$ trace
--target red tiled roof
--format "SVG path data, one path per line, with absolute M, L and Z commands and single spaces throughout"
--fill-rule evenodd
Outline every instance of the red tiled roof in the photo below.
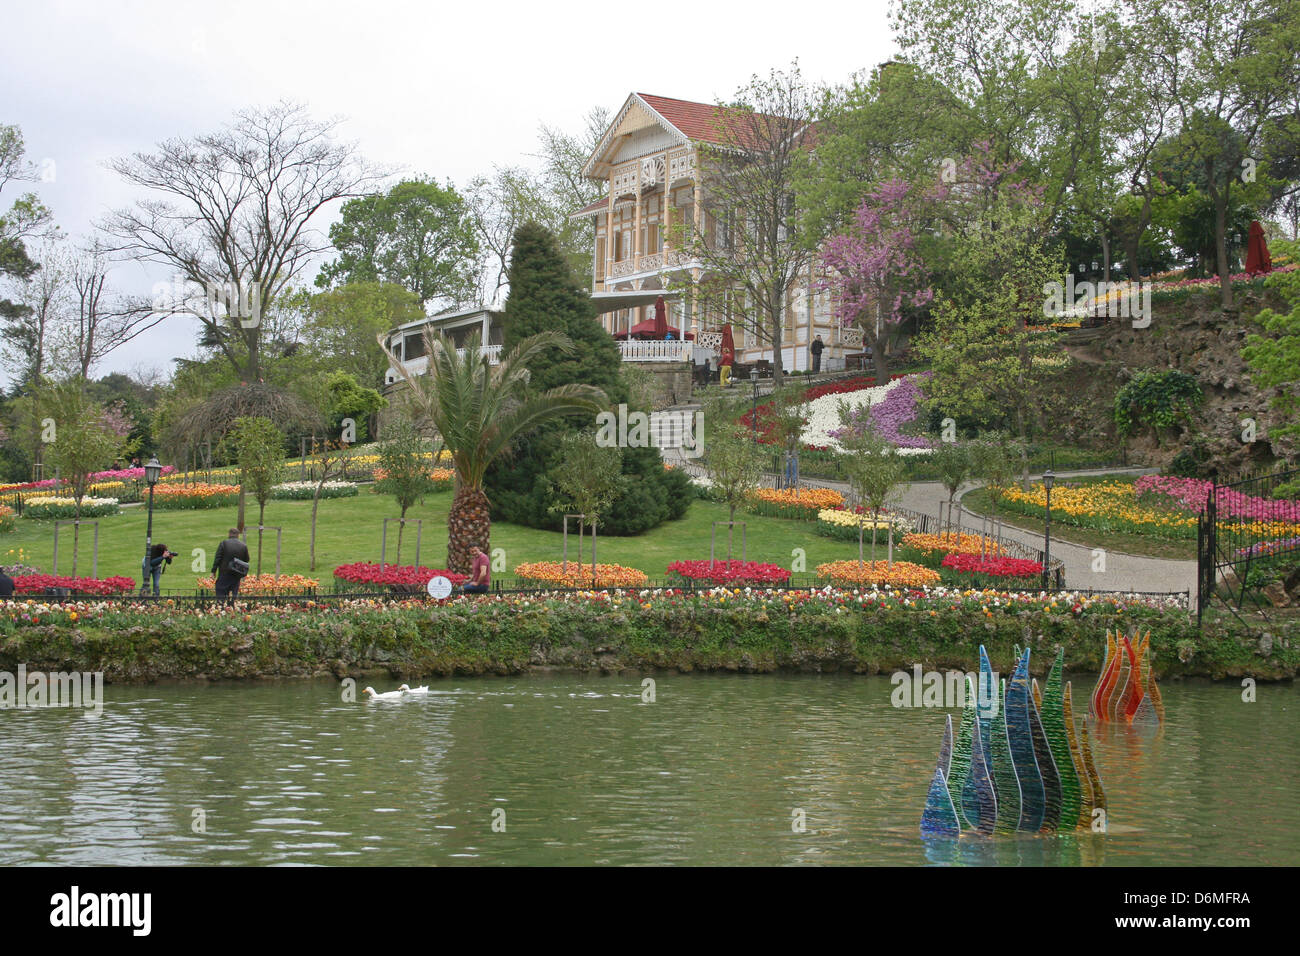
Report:
M 578 210 L 570 214 L 571 218 L 579 217 L 605 209 L 608 205 L 608 196 L 605 196 Z
M 637 93 L 640 98 L 668 122 L 693 141 L 701 141 L 719 145 L 728 145 L 721 130 L 730 121 L 738 120 L 744 115 L 743 111 L 717 105 L 682 100 L 642 93 Z M 744 139 L 744 127 L 734 130 L 732 141 Z

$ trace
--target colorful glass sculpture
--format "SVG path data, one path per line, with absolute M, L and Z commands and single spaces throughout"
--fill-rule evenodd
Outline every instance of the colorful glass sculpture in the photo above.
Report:
M 921 823 L 921 832 L 926 835 L 937 836 L 958 836 L 962 831 L 947 784 L 946 773 L 949 766 L 953 745 L 953 736 L 951 715 L 947 715 L 945 731 L 938 762 L 933 774 Z
M 1008 736 L 1005 700 L 1005 681 L 1001 681 L 1003 705 L 999 708 L 992 722 L 990 752 L 992 756 L 991 774 L 994 785 L 998 809 L 996 828 L 999 832 L 1014 832 L 1020 824 L 1022 796 L 1015 766 L 1011 756 L 1011 750 Z
M 1030 650 L 1022 651 L 1009 681 L 1000 682 L 999 694 L 983 692 L 995 679 L 984 647 L 980 648 L 979 694 L 972 694 L 972 680 L 966 680 L 967 697 L 958 735 L 954 735 L 951 714 L 946 717 L 944 735 L 921 821 L 921 832 L 928 836 L 960 836 L 963 830 L 983 834 L 1018 832 L 1066 832 L 1093 828 L 1097 810 L 1106 810 L 1106 796 L 1093 756 L 1086 720 L 1074 721 L 1071 683 L 1063 681 L 1064 655 L 1059 649 L 1043 688 L 1029 677 Z M 1107 637 L 1115 653 L 1108 665 L 1110 689 L 1118 685 L 1119 655 L 1130 655 L 1129 680 L 1146 688 L 1133 713 L 1156 715 L 1160 700 L 1149 675 L 1147 646 Z M 1100 713 L 1117 704 L 1100 681 L 1091 703 Z M 1119 698 L 1132 704 L 1133 694 Z
M 1024 831 L 1036 831 L 1041 828 L 1045 809 L 1045 790 L 1036 757 L 1030 719 L 1029 667 L 1029 652 L 1027 649 L 1018 661 L 1007 687 L 1005 704 L 1007 735 L 1011 758 L 1020 787 L 1021 798 L 1019 819 L 1016 829 Z
M 970 769 L 961 792 L 961 803 L 962 815 L 968 826 L 983 834 L 993 834 L 997 817 L 997 806 L 996 795 L 988 767 L 978 713 L 974 717 Z
M 1107 658 L 1090 702 L 1090 714 L 1102 722 L 1133 723 L 1146 727 L 1159 726 L 1164 720 L 1163 707 L 1154 680 L 1150 648 L 1150 631 L 1140 637 L 1117 634 L 1113 635 L 1107 631 Z
M 1081 786 L 1072 755 L 1069 737 L 1066 732 L 1064 709 L 1063 667 L 1064 651 L 1059 649 L 1048 676 L 1040 710 L 1042 726 L 1058 773 L 1061 792 L 1057 826 L 1067 829 L 1072 827 L 1078 816 Z

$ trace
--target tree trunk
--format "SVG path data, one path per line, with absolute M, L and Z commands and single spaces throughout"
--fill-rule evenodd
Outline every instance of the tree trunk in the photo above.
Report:
M 1226 189 L 1221 196 L 1216 189 L 1214 198 L 1215 206 L 1215 228 L 1217 268 L 1220 279 L 1222 310 L 1228 311 L 1233 309 L 1234 304 L 1226 246 L 1226 222 L 1228 199 Z
M 71 577 L 75 578 L 77 574 L 79 543 L 80 503 L 74 512 L 74 544 Z
M 872 549 L 871 552 L 871 559 L 873 566 L 873 572 L 874 570 L 876 545 L 877 537 L 877 531 L 875 522 L 873 519 Z
M 246 502 L 246 495 L 243 481 L 241 480 L 238 498 L 237 525 L 237 529 L 241 531 L 245 530 Z
M 407 512 L 407 508 L 403 507 L 400 514 L 397 543 L 396 548 L 396 554 L 394 563 L 400 566 L 400 560 L 405 522 L 405 517 Z
M 769 308 L 769 319 L 773 333 L 773 391 L 778 390 L 781 386 L 783 375 L 782 353 L 783 341 L 783 327 L 780 303 L 773 308 Z
M 481 488 L 472 488 L 463 485 L 457 489 L 448 516 L 448 569 L 458 574 L 470 574 L 475 546 L 482 547 L 485 552 L 489 551 L 490 531 L 490 507 L 487 497 Z
M 318 506 L 322 487 L 318 485 L 314 496 L 311 517 L 310 539 L 309 550 L 309 571 L 314 572 L 316 567 L 315 552 Z
M 264 509 L 264 504 L 259 501 L 259 516 L 258 539 L 257 575 L 261 574 L 263 543 Z

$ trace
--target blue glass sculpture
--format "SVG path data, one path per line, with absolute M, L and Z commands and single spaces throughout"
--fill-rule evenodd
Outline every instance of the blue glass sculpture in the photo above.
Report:
M 1035 754 L 1033 736 L 1030 721 L 1031 707 L 1028 668 L 1030 651 L 1026 650 L 1018 661 L 1006 691 L 1006 729 L 1011 758 L 1020 787 L 1020 817 L 1016 828 L 1023 831 L 1036 831 L 1041 828 L 1045 810 L 1045 790 Z
M 921 831 L 923 835 L 934 836 L 960 836 L 961 829 L 956 810 L 949 792 L 945 772 L 950 760 L 953 744 L 953 737 L 951 716 L 947 715 L 945 731 L 939 759 L 932 778 L 921 822 Z

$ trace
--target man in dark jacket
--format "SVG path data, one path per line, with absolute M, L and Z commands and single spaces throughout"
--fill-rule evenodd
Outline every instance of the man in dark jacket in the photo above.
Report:
M 14 593 L 15 587 L 15 582 L 6 572 L 3 568 L 0 568 L 0 599 L 11 597 Z
M 220 543 L 217 549 L 212 569 L 213 573 L 217 576 L 215 582 L 215 592 L 218 597 L 227 597 L 232 602 L 237 595 L 241 581 L 248 569 L 249 552 L 245 543 L 240 540 L 238 528 L 231 528 L 228 534 L 228 538 Z M 241 561 L 242 565 L 240 570 L 231 567 L 231 561 Z
M 814 373 L 820 372 L 821 366 L 821 359 L 824 348 L 824 342 L 819 334 L 810 346 L 810 350 L 812 357 L 812 367 L 811 371 Z

